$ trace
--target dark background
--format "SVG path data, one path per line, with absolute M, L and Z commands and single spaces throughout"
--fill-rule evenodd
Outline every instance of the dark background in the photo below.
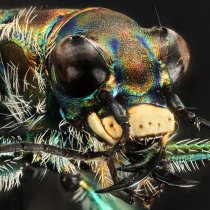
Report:
M 209 2 L 204 0 L 195 1 L 179 0 L 156 0 L 155 3 L 163 26 L 174 29 L 184 37 L 188 43 L 191 53 L 191 62 L 189 70 L 181 80 L 177 87 L 177 91 L 184 102 L 186 106 L 195 107 L 200 108 L 194 111 L 200 116 L 210 120 L 210 69 L 209 65 L 210 57 L 210 9 Z M 44 209 L 55 210 L 65 210 L 74 208 L 69 203 L 68 195 L 64 193 L 58 181 L 58 175 L 51 173 L 45 177 L 41 183 L 35 182 L 30 176 L 26 176 L 23 180 L 23 187 L 9 192 L 0 194 L 0 209 L 4 209 L 23 210 L 23 204 L 27 206 L 27 209 L 34 210 L 40 210 Z M 5 9 L 5 8 L 28 7 L 33 5 L 38 7 L 42 6 L 45 8 L 58 8 L 62 7 L 71 8 L 78 8 L 96 6 L 107 7 L 126 14 L 137 21 L 141 26 L 148 27 L 158 25 L 158 19 L 155 12 L 153 1 L 143 0 L 134 1 L 130 0 L 39 0 L 0 0 L 0 8 Z M 206 167 L 201 166 L 199 171 L 188 173 L 186 177 L 192 178 L 202 181 L 199 186 L 191 190 L 172 188 L 166 188 L 159 199 L 157 199 L 152 208 L 154 210 L 210 210 L 210 164 L 206 163 Z M 210 135 L 210 131 L 203 129 L 199 132 L 186 122 L 179 121 L 179 134 L 174 140 L 181 140 L 184 138 L 194 138 L 198 137 L 205 138 Z M 33 200 L 27 199 L 28 193 L 26 189 L 31 189 L 35 194 Z M 45 202 L 40 198 L 44 198 Z

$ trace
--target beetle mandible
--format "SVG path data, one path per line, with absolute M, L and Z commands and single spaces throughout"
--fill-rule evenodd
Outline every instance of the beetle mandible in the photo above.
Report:
M 187 69 L 190 61 L 190 54 L 187 44 L 183 38 L 173 30 L 164 27 L 142 28 L 135 21 L 120 13 L 103 8 L 38 10 L 34 8 L 20 10 L 18 9 L 0 11 L 0 75 L 0 113 L 0 152 L 1 156 L 0 169 L 1 189 L 8 190 L 18 184 L 25 166 L 36 164 L 52 167 L 59 172 L 66 172 L 70 174 L 69 179 L 76 175 L 78 188 L 82 188 L 95 198 L 102 199 L 99 193 L 110 193 L 114 195 L 128 203 L 133 203 L 135 198 L 143 200 L 145 207 L 149 207 L 152 200 L 161 190 L 163 184 L 181 187 L 191 187 L 197 185 L 196 181 L 182 179 L 174 174 L 176 167 L 189 167 L 188 162 L 209 159 L 209 145 L 205 142 L 180 142 L 176 144 L 170 144 L 170 140 L 175 128 L 175 115 L 185 119 L 198 127 L 202 126 L 210 128 L 210 122 L 200 118 L 186 108 L 174 91 L 174 84 Z M 90 192 L 90 188 L 82 171 L 81 166 L 97 176 L 101 181 L 102 189 Z M 97 205 L 104 210 L 106 205 L 101 201 Z

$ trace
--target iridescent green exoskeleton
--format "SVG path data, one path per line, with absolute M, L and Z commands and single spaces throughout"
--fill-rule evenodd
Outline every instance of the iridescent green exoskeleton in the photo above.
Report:
M 141 199 L 147 208 L 155 196 L 159 194 L 164 184 L 180 187 L 194 187 L 198 182 L 181 179 L 174 174 L 177 170 L 181 171 L 190 167 L 189 162 L 194 167 L 193 162 L 209 159 L 209 151 L 210 145 L 207 141 L 170 143 L 175 129 L 174 115 L 182 117 L 196 125 L 210 128 L 210 123 L 187 110 L 173 90 L 173 86 L 182 74 L 187 70 L 190 58 L 189 49 L 184 39 L 173 30 L 161 27 L 145 28 L 140 27 L 135 21 L 124 15 L 104 8 L 70 9 L 38 10 L 34 8 L 29 9 L 0 11 L 0 165 L 0 186 L 1 190 L 7 190 L 19 184 L 23 169 L 27 164 L 44 166 L 69 174 L 68 179 L 63 179 L 63 185 L 68 189 L 69 182 L 75 191 L 79 189 L 88 194 L 90 198 L 94 200 L 97 209 L 114 209 L 113 204 L 109 204 L 101 193 L 110 193 L 130 204 L 136 199 Z M 97 186 L 97 181 L 90 186 L 88 177 L 95 176 L 101 182 L 101 186 Z

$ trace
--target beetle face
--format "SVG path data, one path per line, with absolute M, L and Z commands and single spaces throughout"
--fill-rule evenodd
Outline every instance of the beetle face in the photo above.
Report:
M 112 114 L 110 114 L 106 107 L 98 101 L 97 96 L 103 88 L 107 91 L 120 103 L 124 106 L 129 116 L 130 132 L 130 138 L 136 141 L 141 141 L 146 145 L 149 141 L 154 142 L 154 138 L 160 140 L 165 144 L 167 141 L 167 136 L 173 132 L 175 123 L 173 114 L 168 110 L 163 96 L 160 91 L 161 88 L 166 81 L 170 82 L 171 80 L 166 69 L 161 67 L 160 56 L 160 36 L 158 36 L 160 29 L 155 28 L 153 31 L 148 31 L 139 27 L 133 20 L 119 13 L 103 9 L 100 13 L 100 22 L 96 18 L 99 14 L 97 10 L 78 15 L 65 24 L 58 35 L 58 42 L 52 57 L 51 76 L 51 80 L 57 97 L 60 102 L 62 110 L 62 115 L 67 119 L 74 119 L 79 116 L 83 116 L 91 131 L 110 145 L 116 144 L 120 139 L 122 135 L 122 128 L 117 122 Z M 91 111 L 88 115 L 84 117 L 84 110 L 90 110 L 93 106 L 95 111 Z M 78 34 L 77 27 L 86 29 Z M 110 30 L 110 25 L 113 29 L 111 34 Z M 78 23 L 74 26 L 74 22 Z

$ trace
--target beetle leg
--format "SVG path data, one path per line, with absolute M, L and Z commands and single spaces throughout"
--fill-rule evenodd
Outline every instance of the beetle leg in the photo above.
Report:
M 200 128 L 200 126 L 207 127 L 205 128 L 210 128 L 210 121 L 208 121 L 199 117 L 197 117 L 195 113 L 188 111 L 186 107 L 184 105 L 180 99 L 173 91 L 171 87 L 167 87 L 165 92 L 167 102 L 169 106 L 174 112 L 177 116 L 181 117 L 192 123 L 198 127 L 199 130 Z
M 89 160 L 97 158 L 107 158 L 112 154 L 108 151 L 97 151 L 99 152 L 90 151 L 85 153 L 75 150 L 68 149 L 64 148 L 61 148 L 56 146 L 44 144 L 40 144 L 26 143 L 24 142 L 22 143 L 4 144 L 0 145 L 0 154 L 11 152 L 21 152 L 19 151 L 26 152 L 43 152 L 54 155 L 60 156 L 71 159 L 72 158 L 80 160 Z
M 158 168 L 158 166 L 156 169 L 152 171 L 152 177 L 156 180 L 167 185 L 172 186 L 184 188 L 188 188 L 193 187 L 199 184 L 199 182 L 197 181 L 191 180 L 187 180 L 179 177 L 173 174 L 162 168 Z

